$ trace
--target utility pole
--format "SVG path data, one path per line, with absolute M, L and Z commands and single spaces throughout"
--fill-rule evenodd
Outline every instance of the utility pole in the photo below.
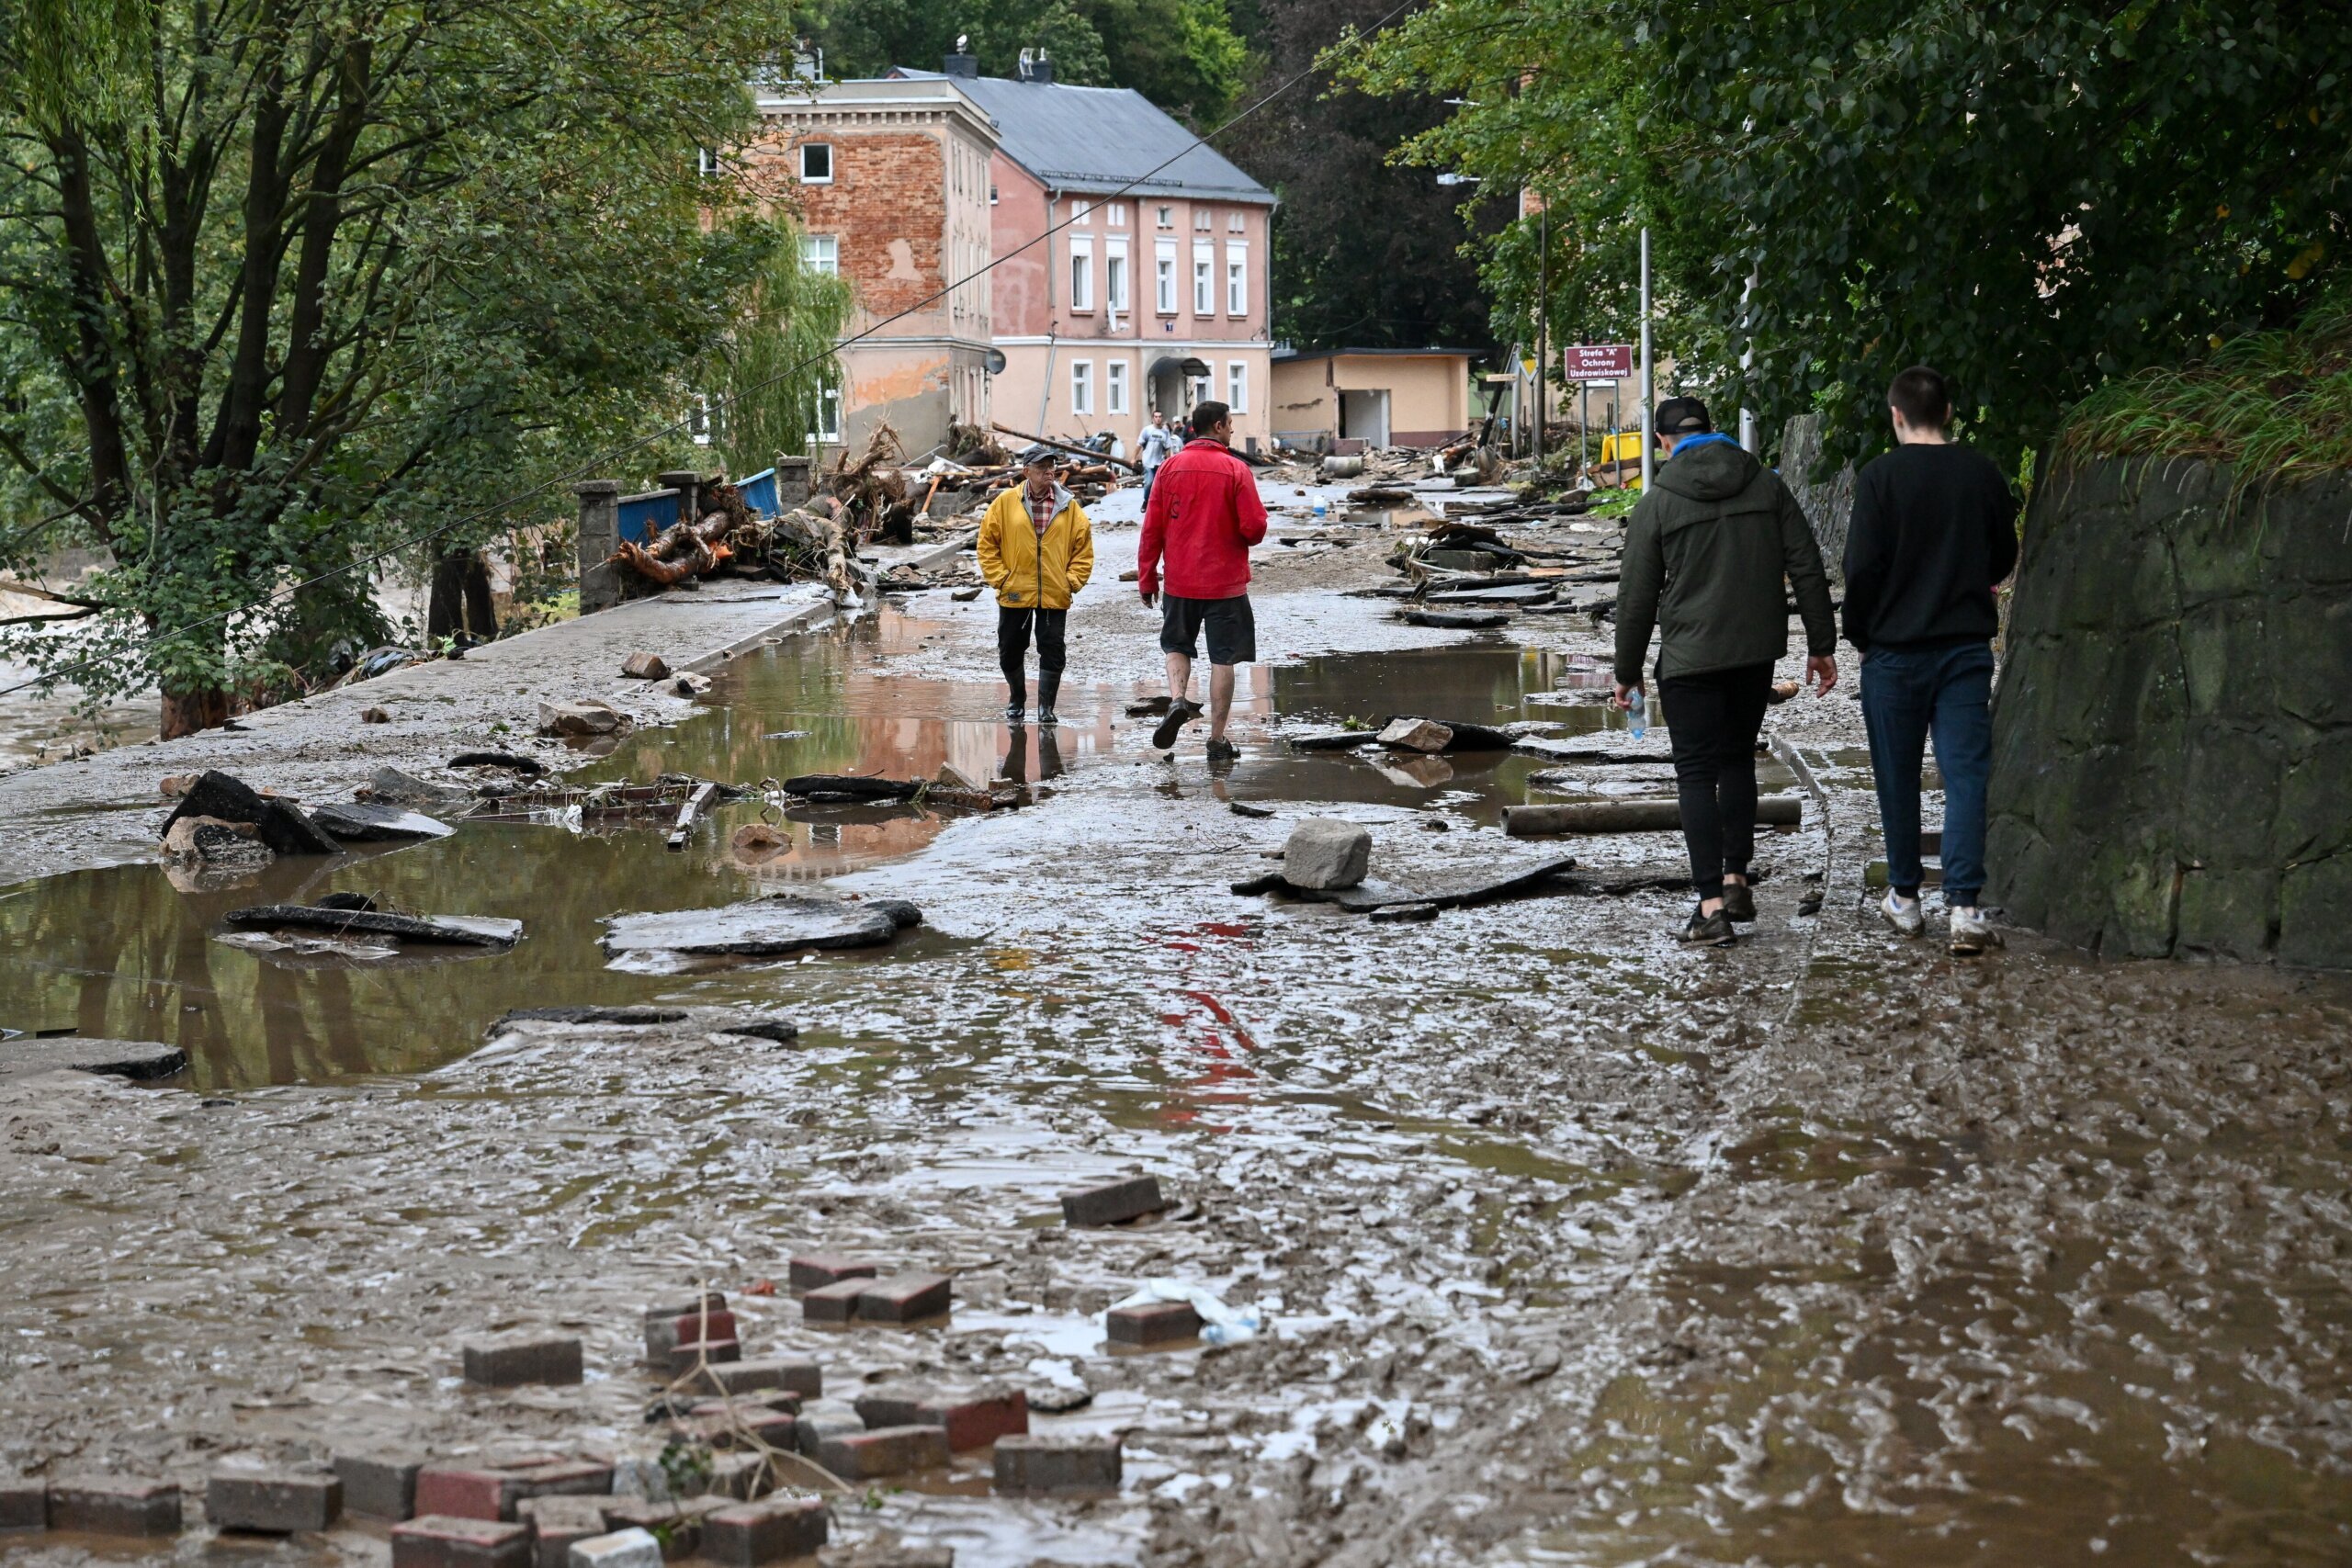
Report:
M 1545 383 L 1548 327 L 1548 200 L 1541 211 L 1539 220 L 1539 288 L 1534 380 L 1534 420 L 1532 454 L 1535 464 L 1540 468 L 1545 456 L 1545 425 L 1547 401 Z
M 1653 479 L 1655 436 L 1654 423 L 1655 390 L 1652 338 L 1650 231 L 1644 225 L 1640 237 L 1640 358 L 1641 397 L 1640 425 L 1642 436 L 1641 468 L 1644 494 L 1647 495 Z

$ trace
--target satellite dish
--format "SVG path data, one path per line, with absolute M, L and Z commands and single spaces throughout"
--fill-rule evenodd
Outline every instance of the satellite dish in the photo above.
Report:
M 1001 374 L 1007 367 L 1007 357 L 1001 349 L 992 347 L 988 350 L 985 362 L 988 372 L 992 375 Z

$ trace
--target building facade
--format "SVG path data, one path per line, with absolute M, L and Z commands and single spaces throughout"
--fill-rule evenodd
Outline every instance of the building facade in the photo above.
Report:
M 1131 453 L 1154 408 L 1179 420 L 1198 401 L 1214 399 L 1233 406 L 1237 444 L 1269 441 L 1271 403 L 1269 311 L 1271 193 L 1134 91 L 1059 85 L 1041 59 L 1020 79 L 981 78 L 952 57 L 948 80 L 990 118 L 999 138 L 992 161 L 993 341 L 1005 358 L 991 394 L 995 420 L 1016 430 L 1072 441 L 1108 431 Z
M 849 279 L 857 302 L 842 357 L 842 383 L 830 397 L 820 443 L 860 450 L 879 424 L 891 425 L 912 457 L 945 445 L 951 423 L 986 426 L 990 420 L 991 256 L 990 183 L 998 133 L 989 116 L 944 77 L 838 82 L 791 80 L 761 84 L 757 93 L 762 131 L 740 155 L 750 185 L 763 199 L 794 209 L 804 227 L 803 255 L 809 265 Z
M 1365 447 L 1440 446 L 1463 434 L 1471 425 L 1471 350 L 1355 348 L 1299 352 L 1277 350 L 1272 365 L 1272 419 L 1275 437 L 1301 449 L 1330 450 L 1339 442 L 1362 442 Z

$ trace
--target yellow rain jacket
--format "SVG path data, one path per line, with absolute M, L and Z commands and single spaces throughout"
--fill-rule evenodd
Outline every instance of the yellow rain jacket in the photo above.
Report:
M 1017 484 L 999 495 L 985 513 L 975 546 L 979 570 L 1003 607 L 1064 610 L 1090 579 L 1094 565 L 1090 520 L 1068 490 L 1056 484 L 1057 511 L 1043 536 L 1036 534 L 1023 497 L 1023 484 Z

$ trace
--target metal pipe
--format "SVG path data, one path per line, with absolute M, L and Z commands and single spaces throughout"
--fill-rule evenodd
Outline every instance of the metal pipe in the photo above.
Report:
M 1646 496 L 1653 479 L 1655 437 L 1654 420 L 1655 389 L 1652 344 L 1650 231 L 1645 225 L 1640 235 L 1640 316 L 1641 400 L 1640 424 L 1642 437 L 1641 471 L 1644 491 Z

